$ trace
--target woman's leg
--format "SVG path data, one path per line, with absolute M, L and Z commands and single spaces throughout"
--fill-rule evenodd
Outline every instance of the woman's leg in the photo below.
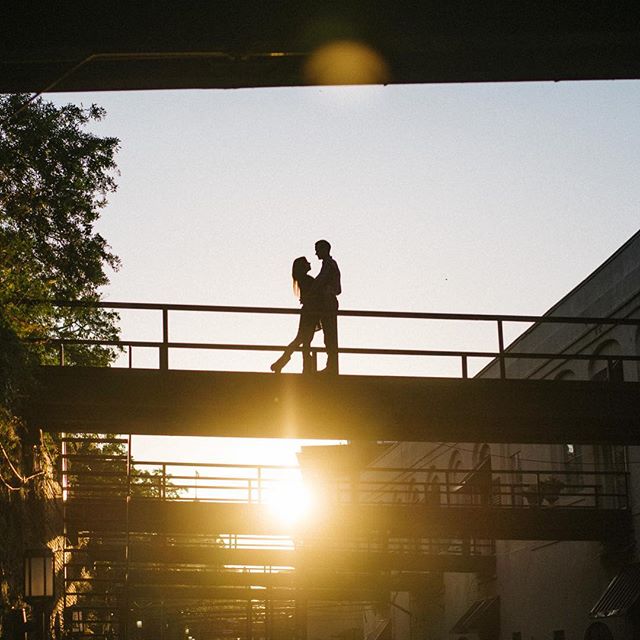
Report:
M 307 371 L 312 370 L 310 345 L 314 335 L 317 319 L 316 315 L 302 314 L 300 320 L 297 334 L 285 349 L 282 355 L 270 367 L 272 371 L 279 373 L 282 369 L 289 361 L 295 349 L 302 346 L 303 362 L 303 371 Z
M 280 358 L 279 358 L 270 366 L 271 370 L 277 373 L 280 373 L 281 369 L 288 363 L 294 350 L 304 343 L 305 333 L 305 317 L 301 315 L 297 333 L 293 340 L 288 344 Z

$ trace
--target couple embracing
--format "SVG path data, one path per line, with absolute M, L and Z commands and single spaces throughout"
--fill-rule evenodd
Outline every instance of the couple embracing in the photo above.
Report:
M 316 256 L 322 261 L 322 267 L 318 275 L 314 278 L 308 274 L 312 268 L 306 257 L 300 257 L 293 261 L 292 272 L 294 291 L 300 300 L 302 307 L 297 335 L 286 348 L 281 357 L 271 365 L 271 370 L 278 374 L 288 362 L 292 354 L 299 346 L 303 350 L 303 372 L 311 372 L 313 368 L 310 345 L 316 330 L 322 328 L 327 356 L 327 360 L 325 372 L 338 374 L 337 316 L 338 304 L 337 297 L 341 292 L 341 280 L 340 271 L 336 262 L 330 255 L 331 246 L 327 240 L 320 240 L 314 244 Z

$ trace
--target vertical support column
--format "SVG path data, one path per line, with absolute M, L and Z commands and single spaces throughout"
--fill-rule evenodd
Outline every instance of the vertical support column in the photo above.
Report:
M 624 498 L 624 502 L 621 506 L 626 509 L 631 509 L 630 498 L 630 479 L 628 471 L 625 471 L 624 476 L 625 494 Z
M 336 308 L 335 329 L 336 333 L 335 337 L 336 341 L 336 362 L 335 375 L 339 374 L 339 338 L 338 321 L 338 317 L 337 310 Z
M 66 614 L 68 605 L 68 596 L 67 592 L 68 582 L 67 547 L 68 542 L 67 513 L 68 487 L 68 462 L 67 455 L 68 451 L 67 432 L 61 432 L 61 471 L 62 493 L 62 509 L 63 531 L 62 563 L 63 569 L 63 613 Z M 66 626 L 65 618 L 63 618 L 63 625 Z
M 253 609 L 252 602 L 250 599 L 247 601 L 246 614 L 246 629 L 245 633 L 246 637 L 246 640 L 253 640 Z
M 169 337 L 168 314 L 168 308 L 162 308 L 162 344 L 159 351 L 159 366 L 160 370 L 168 370 L 168 345 Z
M 269 589 L 267 592 L 267 599 L 265 603 L 265 640 L 274 640 L 273 629 L 273 602 Z
M 500 320 L 497 321 L 498 337 L 499 357 L 500 375 L 501 379 L 506 379 L 506 371 L 504 355 L 504 343 L 503 322 Z
M 126 496 L 125 519 L 125 559 L 124 602 L 121 626 L 121 636 L 124 640 L 128 640 L 129 636 L 129 613 L 130 603 L 129 584 L 130 562 L 130 514 L 131 492 L 131 445 L 132 437 L 129 433 L 127 444 L 126 479 Z
M 306 599 L 298 598 L 295 601 L 295 611 L 294 615 L 295 621 L 295 625 L 294 636 L 295 640 L 307 640 L 307 603 Z

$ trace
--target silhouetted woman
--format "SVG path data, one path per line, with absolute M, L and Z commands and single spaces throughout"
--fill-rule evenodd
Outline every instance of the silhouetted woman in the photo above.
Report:
M 315 332 L 318 328 L 320 303 L 317 292 L 312 293 L 314 278 L 309 273 L 311 266 L 306 257 L 299 257 L 294 260 L 292 267 L 293 288 L 302 305 L 298 331 L 295 337 L 286 348 L 281 357 L 272 364 L 270 369 L 278 374 L 289 361 L 294 350 L 298 347 L 302 347 L 303 365 L 303 371 L 310 371 L 312 359 L 310 345 Z

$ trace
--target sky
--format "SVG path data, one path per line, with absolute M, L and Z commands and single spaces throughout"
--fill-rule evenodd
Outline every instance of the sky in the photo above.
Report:
M 120 138 L 118 191 L 111 195 L 98 227 L 123 263 L 103 293 L 106 300 L 253 306 L 296 307 L 289 271 L 294 257 L 307 255 L 316 274 L 319 268 L 313 249 L 315 240 L 327 238 L 342 272 L 341 309 L 527 314 L 541 315 L 590 273 L 640 228 L 640 83 L 635 81 L 518 83 L 166 91 L 49 95 L 55 102 L 98 103 L 108 114 L 93 130 Z M 341 319 L 340 346 L 495 349 L 495 330 L 487 325 Z M 295 335 L 297 317 L 171 314 L 171 340 L 284 344 Z M 459 362 L 346 356 L 341 359 L 342 373 L 459 375 Z M 267 371 L 275 353 L 234 354 L 190 352 L 170 355 L 173 367 Z M 123 338 L 160 339 L 159 314 L 123 314 Z M 134 352 L 135 366 L 155 366 L 155 353 Z M 300 371 L 296 357 L 288 370 Z

